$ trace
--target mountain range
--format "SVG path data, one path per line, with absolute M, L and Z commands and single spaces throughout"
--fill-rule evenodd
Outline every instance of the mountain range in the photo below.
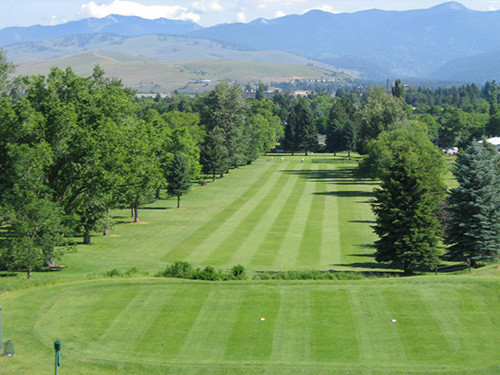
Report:
M 248 23 L 223 24 L 204 28 L 190 21 L 154 20 L 112 15 L 101 19 L 91 18 L 55 26 L 36 26 L 21 28 L 7 28 L 0 31 L 0 46 L 6 50 L 9 58 L 15 61 L 42 60 L 65 57 L 94 50 L 104 52 L 126 54 L 160 61 L 203 59 L 221 59 L 257 61 L 255 56 L 274 56 L 277 62 L 315 65 L 337 71 L 344 71 L 359 77 L 374 80 L 400 77 L 407 80 L 418 79 L 435 79 L 462 82 L 492 80 L 500 75 L 500 11 L 473 11 L 456 2 L 449 2 L 427 9 L 400 11 L 367 10 L 359 12 L 336 14 L 315 10 L 299 15 L 291 15 L 269 20 L 261 18 Z

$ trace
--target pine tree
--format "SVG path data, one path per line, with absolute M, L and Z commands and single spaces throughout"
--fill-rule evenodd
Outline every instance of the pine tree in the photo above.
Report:
M 315 126 L 313 120 L 313 115 L 310 107 L 307 101 L 303 98 L 299 98 L 298 102 L 295 106 L 293 110 L 297 121 L 296 134 L 296 140 L 298 149 L 304 151 L 307 156 L 308 152 L 316 149 L 318 143 L 317 138 L 317 134 Z
M 338 120 L 334 119 L 333 121 L 328 124 L 326 135 L 326 151 L 333 153 L 336 157 L 336 153 L 342 151 L 342 141 L 341 136 L 342 130 L 342 126 Z
M 224 139 L 222 130 L 216 127 L 208 134 L 203 145 L 202 145 L 200 157 L 203 173 L 212 174 L 212 181 L 215 182 L 217 172 L 224 173 L 228 166 L 227 150 L 224 144 Z
M 451 219 L 446 237 L 445 242 L 451 245 L 448 252 L 452 259 L 463 259 L 468 257 L 484 261 L 493 261 L 499 258 L 500 254 L 500 179 L 495 158 L 499 158 L 495 152 L 480 144 L 474 142 L 465 152 L 460 153 L 454 173 L 460 186 L 451 190 L 449 200 Z
M 434 267 L 438 262 L 438 254 L 437 247 L 441 234 L 440 224 L 436 214 L 441 195 L 436 193 L 432 185 L 427 183 L 427 174 L 432 172 L 416 153 L 411 152 L 407 146 L 399 145 L 392 151 L 395 153 L 391 167 L 385 171 L 380 188 L 375 190 L 375 198 L 371 205 L 376 217 L 375 233 L 381 238 L 376 243 L 376 262 L 390 262 L 394 265 L 403 268 L 405 274 L 410 274 L 417 268 Z
M 298 149 L 297 134 L 298 120 L 295 112 L 292 110 L 288 116 L 286 125 L 284 133 L 284 139 L 283 146 L 286 151 L 290 151 L 293 155 Z
M 342 129 L 342 149 L 348 152 L 348 157 L 350 157 L 350 153 L 356 149 L 356 135 L 353 123 L 349 120 L 344 125 Z
M 178 201 L 177 208 L 181 208 L 181 203 L 180 199 L 182 195 L 189 191 L 189 189 L 192 184 L 192 173 L 191 173 L 188 159 L 180 152 L 176 152 L 173 157 L 172 161 L 169 163 L 169 167 L 166 174 L 166 179 L 168 183 L 167 190 L 170 195 L 176 196 Z

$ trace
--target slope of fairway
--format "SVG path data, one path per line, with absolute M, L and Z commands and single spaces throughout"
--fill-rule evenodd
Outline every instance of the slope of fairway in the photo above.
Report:
M 300 156 L 274 157 L 268 161 L 265 157 L 250 165 L 232 171 L 226 178 L 202 187 L 197 185 L 183 200 L 184 210 L 176 210 L 174 200 L 161 200 L 138 211 L 143 224 L 133 224 L 128 210 L 116 212 L 115 219 L 119 224 L 111 231 L 116 237 L 94 236 L 92 246 L 78 246 L 77 253 L 65 256 L 62 263 L 68 266 L 62 274 L 100 274 L 115 268 L 124 271 L 132 267 L 153 274 L 164 269 L 167 264 L 179 260 L 187 260 L 197 266 L 210 265 L 226 269 L 240 263 L 253 271 L 303 269 L 376 270 L 382 267 L 373 260 L 371 244 L 376 239 L 370 226 L 373 218 L 369 203 L 374 183 L 354 180 L 351 176 L 351 170 L 356 164 L 355 159 L 322 155 L 306 157 L 302 164 Z
M 0 298 L 3 311 L 3 339 L 14 339 L 17 355 L 13 358 L 0 358 L 2 373 L 23 374 L 50 373 L 52 364 L 52 340 L 56 338 L 63 342 L 63 367 L 60 373 L 77 374 L 166 374 L 328 374 L 496 374 L 499 370 L 499 279 L 442 276 L 437 277 L 347 282 L 231 282 L 223 283 L 176 281 L 159 279 L 94 281 L 32 289 Z

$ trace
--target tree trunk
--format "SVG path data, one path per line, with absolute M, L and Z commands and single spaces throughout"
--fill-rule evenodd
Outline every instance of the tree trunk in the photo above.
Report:
M 160 199 L 161 186 L 157 188 L 156 193 L 156 199 Z
M 348 156 L 350 159 L 350 150 L 348 150 Z
M 88 230 L 86 230 L 84 234 L 83 239 L 84 244 L 88 244 L 87 245 L 91 244 L 91 238 L 90 231 Z
M 138 205 L 136 204 L 134 204 L 134 222 L 137 223 L 139 222 L 138 215 Z
M 131 217 L 135 217 L 135 209 L 134 204 L 131 204 Z
M 31 279 L 32 273 L 32 268 L 33 267 L 29 266 L 27 268 L 27 279 Z
M 180 209 L 181 207 L 181 200 L 180 196 L 181 195 L 177 196 L 177 202 L 178 202 L 177 204 L 177 208 Z
M 212 182 L 216 182 L 216 172 L 214 169 L 213 174 Z
M 109 236 L 110 234 L 110 207 L 108 207 L 107 210 L 107 215 L 106 220 L 105 227 L 103 235 L 105 236 Z
M 305 156 L 308 156 L 308 151 L 306 149 L 305 154 Z

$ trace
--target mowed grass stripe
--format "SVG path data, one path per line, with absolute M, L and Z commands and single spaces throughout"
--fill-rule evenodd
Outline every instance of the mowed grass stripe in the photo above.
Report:
M 228 206 L 217 213 L 209 220 L 192 234 L 183 240 L 160 259 L 164 261 L 171 262 L 186 258 L 193 251 L 220 226 L 228 220 L 246 203 L 262 188 L 278 167 L 279 163 L 269 163 L 258 179 L 236 199 L 228 205 Z
M 324 196 L 325 187 L 325 180 L 327 166 L 321 163 L 318 169 L 313 176 L 314 186 L 314 191 L 309 208 L 305 225 L 296 260 L 296 264 L 303 267 L 318 268 L 320 264 L 321 255 L 324 250 L 321 248 L 323 231 L 325 194 Z
M 422 300 L 426 303 L 428 310 L 439 325 L 442 332 L 447 341 L 449 350 L 451 355 L 457 355 L 460 349 L 460 320 L 459 316 L 460 310 L 460 306 L 457 292 L 454 288 L 444 291 L 440 288 L 428 287 L 421 287 L 418 291 Z
M 313 334 L 311 342 L 311 360 L 321 362 L 326 362 L 347 363 L 357 362 L 359 358 L 357 339 L 355 333 L 355 326 L 352 315 L 349 296 L 347 291 L 343 289 L 338 289 L 329 291 L 321 290 L 315 290 L 311 291 L 312 329 Z
M 273 266 L 282 266 L 276 261 L 282 252 L 288 252 L 289 248 L 283 249 L 282 247 L 284 239 L 289 236 L 289 227 L 292 220 L 296 217 L 296 213 L 305 190 L 307 181 L 303 174 L 308 173 L 304 163 L 302 163 L 299 169 L 285 172 L 292 175 L 295 179 L 294 186 L 287 200 L 283 201 L 283 205 L 266 233 L 264 238 L 254 255 L 251 262 L 251 266 L 255 268 L 269 268 Z M 288 258 L 284 261 L 289 265 L 294 263 Z M 308 167 L 311 164 L 307 163 Z
M 279 171 L 283 174 L 288 176 L 288 178 L 282 189 L 268 208 L 266 212 L 255 225 L 246 240 L 234 254 L 230 264 L 238 264 L 238 263 L 246 265 L 250 264 L 256 253 L 266 239 L 266 234 L 268 234 L 280 212 L 288 201 L 291 194 L 295 192 L 298 179 L 298 177 L 291 172 L 296 169 L 299 162 L 297 161 L 289 166 L 287 170 Z
M 173 295 L 165 295 L 168 301 L 164 304 L 159 303 L 159 312 L 155 319 L 149 321 L 149 326 L 142 340 L 138 341 L 135 347 L 135 351 L 137 355 L 141 355 L 162 360 L 174 360 L 183 346 L 185 341 L 205 302 L 209 294 L 210 289 L 206 287 L 199 287 L 193 288 L 188 285 L 184 285 L 176 288 Z
M 321 252 L 321 258 L 320 260 L 321 268 L 328 268 L 336 264 L 339 264 L 341 260 L 340 237 L 338 217 L 338 206 L 337 185 L 333 183 L 330 177 L 332 173 L 334 173 L 335 166 L 330 163 L 327 176 L 329 177 L 322 180 L 325 182 L 323 184 L 324 188 L 322 193 L 324 194 L 324 210 L 322 227 Z
M 422 361 L 423 358 L 429 362 L 445 360 L 450 354 L 447 341 L 443 334 L 441 327 L 427 308 L 427 304 L 423 302 L 418 292 L 414 290 L 406 290 L 403 294 L 400 290 L 393 288 L 386 288 L 383 292 L 384 299 L 392 315 L 398 321 L 394 325 L 397 329 L 405 350 L 408 361 Z
M 407 358 L 395 323 L 390 322 L 393 316 L 386 304 L 381 292 L 378 288 L 370 287 L 364 288 L 351 288 L 349 291 L 350 300 L 352 308 L 352 315 L 355 325 L 355 332 L 357 339 L 360 363 L 379 365 L 386 363 L 390 363 L 396 365 L 407 365 Z M 401 292 L 406 292 L 406 288 Z
M 152 321 L 156 319 L 162 308 L 166 303 L 172 293 L 167 293 L 163 290 L 152 290 L 150 287 L 140 291 L 132 298 L 128 304 L 109 326 L 98 342 L 109 349 L 115 354 L 119 354 L 122 359 L 123 355 L 130 356 L 134 356 L 137 349 L 137 343 L 142 341 Z
M 95 312 L 94 306 L 103 298 L 103 294 L 82 295 L 71 290 L 67 291 L 62 291 L 56 295 L 49 297 L 47 302 L 43 304 L 39 314 L 30 317 L 33 322 L 33 331 L 43 342 L 46 337 L 57 337 L 61 340 L 66 340 L 70 342 L 77 340 L 81 340 L 86 343 L 98 339 L 104 330 L 94 330 L 94 324 L 86 327 L 81 324 L 88 316 L 92 317 Z M 102 327 L 103 316 L 96 318 L 95 327 Z M 85 344 L 81 349 L 86 349 Z M 106 296 L 113 294 L 107 293 Z
M 336 265 L 352 267 L 351 264 L 360 263 L 359 255 L 369 254 L 373 253 L 372 245 L 377 238 L 370 225 L 374 225 L 374 217 L 369 202 L 373 195 L 373 188 L 377 186 L 377 182 L 367 181 L 356 181 L 352 175 L 352 170 L 356 165 L 354 161 L 352 165 L 347 163 L 339 164 L 332 176 L 332 181 L 336 186 L 336 190 L 334 193 L 338 198 L 337 222 L 338 222 L 340 245 L 340 264 L 334 264 Z M 374 262 L 372 263 L 375 268 L 380 267 Z
M 472 365 L 484 367 L 488 365 L 498 364 L 499 353 L 500 321 L 499 310 L 500 312 L 500 295 L 498 286 L 492 285 L 489 287 L 463 286 L 459 296 L 459 317 L 461 325 L 460 332 L 460 355 L 455 359 L 465 366 L 470 366 Z
M 269 179 L 269 183 L 274 183 L 267 192 L 261 196 L 256 195 L 255 199 L 261 199 L 246 216 L 238 220 L 239 223 L 233 230 L 226 234 L 225 240 L 211 252 L 204 262 L 206 264 L 223 264 L 227 263 L 232 259 L 234 254 L 245 241 L 260 221 L 267 213 L 273 203 L 284 189 L 290 176 L 289 174 L 281 171 L 276 171 L 273 176 Z M 290 165 L 289 161 L 286 165 L 287 169 Z
M 267 362 L 271 356 L 274 333 L 274 329 L 281 301 L 281 297 L 279 291 L 273 289 L 266 288 L 262 289 L 247 289 L 243 297 L 236 322 L 233 326 L 224 356 L 225 361 L 246 361 Z M 266 320 L 260 321 L 263 316 Z
M 177 361 L 186 363 L 209 362 L 221 362 L 229 340 L 232 328 L 235 324 L 240 310 L 240 305 L 242 301 L 243 290 L 234 288 L 223 289 L 219 287 L 215 287 L 211 291 L 192 326 L 182 348 L 177 357 Z
M 312 323 L 310 297 L 309 291 L 303 290 L 280 290 L 281 300 L 274 331 L 271 360 L 274 362 L 290 363 L 299 361 L 302 362 L 309 362 L 311 353 L 311 327 Z

